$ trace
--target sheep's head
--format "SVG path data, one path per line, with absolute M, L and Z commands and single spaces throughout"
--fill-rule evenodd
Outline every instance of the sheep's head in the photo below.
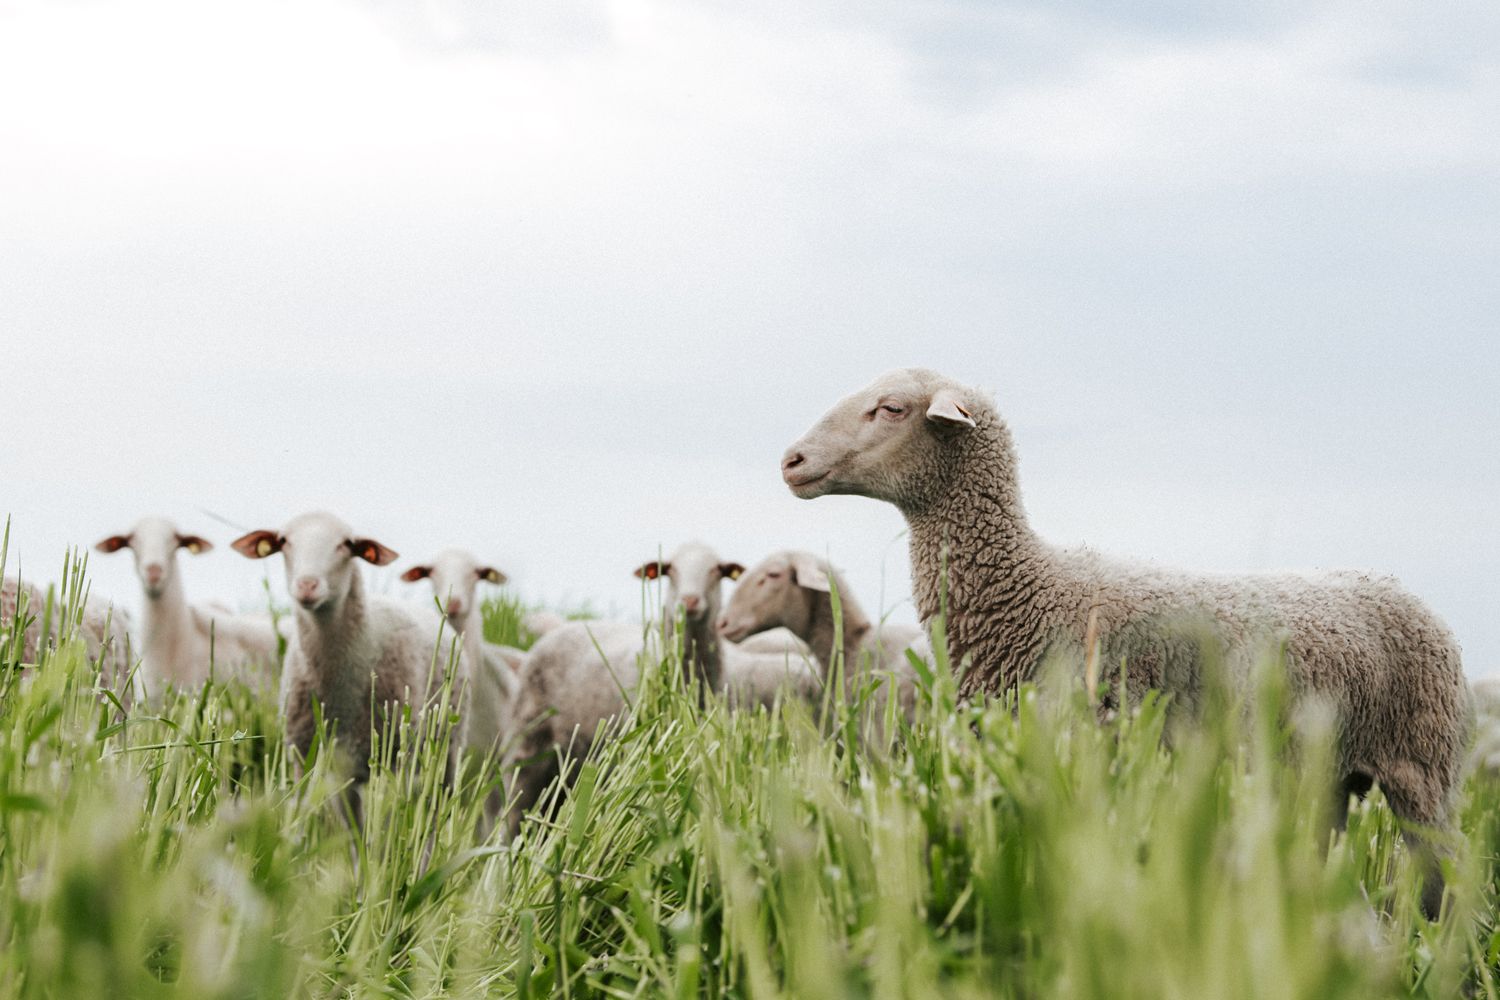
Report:
M 976 428 L 983 401 L 971 390 L 924 369 L 899 369 L 883 375 L 870 386 L 842 400 L 784 454 L 782 477 L 795 495 L 807 499 L 829 494 L 852 494 L 881 499 L 906 507 L 922 505 L 945 486 L 943 472 L 952 466 L 951 453 Z
M 822 560 L 810 552 L 789 551 L 774 554 L 744 574 L 717 623 L 718 632 L 731 642 L 739 642 L 751 635 L 777 627 L 786 627 L 799 636 L 806 636 L 811 626 L 814 601 L 818 592 L 827 593 L 830 589 L 829 575 Z
M 376 565 L 387 565 L 398 558 L 398 554 L 375 540 L 355 536 L 349 526 L 331 514 L 316 511 L 293 518 L 279 531 L 265 530 L 253 531 L 234 541 L 231 546 L 247 558 L 265 558 L 279 551 L 283 555 L 289 594 L 305 611 L 316 612 L 336 609 L 348 594 L 357 571 L 353 561 L 357 557 Z
M 412 582 L 427 579 L 431 581 L 433 591 L 452 627 L 461 630 L 471 611 L 476 608 L 476 589 L 480 582 L 503 584 L 507 579 L 504 573 L 490 566 L 479 563 L 473 555 L 462 550 L 450 549 L 442 552 L 429 563 L 412 567 L 402 574 L 403 581 Z
M 110 536 L 95 544 L 95 550 L 105 553 L 113 553 L 125 548 L 131 549 L 135 559 L 136 570 L 148 599 L 158 599 L 169 585 L 175 572 L 175 554 L 178 549 L 187 549 L 192 555 L 210 551 L 213 545 L 201 536 L 181 534 L 170 520 L 157 517 L 148 517 L 139 521 L 128 534 Z
M 678 548 L 669 559 L 648 561 L 633 572 L 636 577 L 647 581 L 665 577 L 668 585 L 664 601 L 665 610 L 673 617 L 679 609 L 690 623 L 718 614 L 720 583 L 725 579 L 736 580 L 745 570 L 739 563 L 721 561 L 717 554 L 701 543 L 688 543 Z

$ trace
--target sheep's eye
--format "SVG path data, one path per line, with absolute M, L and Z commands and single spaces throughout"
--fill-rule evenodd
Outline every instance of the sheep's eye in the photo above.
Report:
M 879 410 L 892 415 L 902 415 L 906 409 L 898 404 L 890 403 L 885 403 L 880 405 Z

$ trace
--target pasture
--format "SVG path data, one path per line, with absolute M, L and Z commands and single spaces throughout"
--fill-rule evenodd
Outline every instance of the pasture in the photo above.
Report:
M 1500 786 L 1479 776 L 1468 779 L 1444 919 L 1422 919 L 1414 871 L 1379 792 L 1352 808 L 1347 829 L 1330 839 L 1324 741 L 1304 729 L 1292 755 L 1275 670 L 1267 670 L 1252 713 L 1227 704 L 1164 744 L 1165 705 L 1156 698 L 1101 724 L 1077 677 L 986 703 L 962 703 L 940 633 L 910 727 L 892 717 L 890 747 L 862 742 L 845 701 L 733 713 L 684 689 L 679 650 L 645 666 L 622 737 L 599 746 L 554 814 L 529 817 L 518 840 L 475 834 L 495 768 L 468 768 L 450 788 L 441 781 L 447 731 L 405 718 L 398 746 L 378 747 L 357 834 L 341 816 L 341 779 L 323 732 L 302 775 L 287 757 L 273 691 L 215 682 L 157 704 L 126 707 L 105 696 L 77 638 L 45 650 L 23 676 L 16 637 L 0 653 L 0 989 L 4 997 L 1140 997 L 1145 998 L 1495 996 L 1500 949 L 1494 859 L 1500 844 Z M 526 647 L 518 602 L 503 593 L 482 608 L 486 640 Z M 73 564 L 59 605 L 33 612 L 65 615 L 87 572 Z

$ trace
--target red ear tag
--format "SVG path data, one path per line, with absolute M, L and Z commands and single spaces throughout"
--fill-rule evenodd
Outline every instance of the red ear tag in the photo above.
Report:
M 657 578 L 659 574 L 659 570 L 657 564 L 648 564 L 645 573 L 645 575 L 648 580 L 653 580 Z
M 379 553 L 374 545 L 366 545 L 363 550 L 362 556 L 365 560 L 373 563 L 378 561 L 379 557 Z

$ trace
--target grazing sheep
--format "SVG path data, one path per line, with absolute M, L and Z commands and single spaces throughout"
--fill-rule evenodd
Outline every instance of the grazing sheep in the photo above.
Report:
M 212 544 L 199 536 L 180 533 L 170 520 L 150 516 L 137 522 L 128 534 L 108 536 L 93 547 L 106 555 L 128 548 L 132 552 L 144 595 L 141 655 L 145 686 L 154 697 L 171 685 L 181 689 L 201 686 L 213 672 L 266 683 L 273 678 L 278 646 L 276 631 L 268 617 L 240 616 L 188 604 L 176 560 L 180 548 L 196 556 L 212 549 Z
M 586 754 L 609 720 L 622 716 L 638 680 L 641 656 L 664 657 L 663 633 L 651 626 L 603 622 L 569 622 L 543 636 L 529 652 L 523 668 L 515 718 L 520 721 L 517 739 L 506 754 L 505 770 L 515 783 L 509 822 L 513 834 L 518 830 L 521 814 L 532 806 L 566 761 L 569 770 L 562 775 L 564 785 L 572 779 L 571 767 Z M 716 631 L 722 579 L 736 579 L 743 570 L 741 564 L 722 561 L 711 549 L 697 542 L 680 546 L 668 560 L 651 560 L 634 570 L 639 580 L 665 579 L 664 618 L 671 621 L 680 612 L 684 626 L 676 638 L 682 642 L 683 667 L 689 681 L 706 689 L 719 689 L 726 675 L 723 643 Z M 786 673 L 786 657 L 766 657 L 775 660 Z
M 310 748 L 315 729 L 314 698 L 336 733 L 357 783 L 367 781 L 373 737 L 372 706 L 383 737 L 392 731 L 397 707 L 412 706 L 420 713 L 437 694 L 444 680 L 445 658 L 434 664 L 441 628 L 435 615 L 430 622 L 396 601 L 366 595 L 355 558 L 383 567 L 394 561 L 398 554 L 373 539 L 358 536 L 343 522 L 329 513 L 315 512 L 296 516 L 279 531 L 251 531 L 232 543 L 233 548 L 248 558 L 261 559 L 280 551 L 284 558 L 288 591 L 294 602 L 295 640 L 288 647 L 281 685 L 281 707 L 287 743 L 305 757 Z M 454 692 L 462 692 L 470 666 L 462 649 L 455 665 Z M 452 737 L 450 751 L 463 743 L 461 720 Z M 357 793 L 352 802 L 356 818 L 359 814 Z
M 102 682 L 117 693 L 123 704 L 129 705 L 141 696 L 139 671 L 132 669 L 134 659 L 129 641 L 129 616 L 124 612 L 85 595 L 81 612 L 60 608 L 55 597 L 47 630 L 50 644 L 55 645 L 63 633 L 62 615 L 78 615 L 77 635 L 84 640 L 87 658 L 96 665 Z M 35 664 L 41 651 L 43 619 L 48 595 L 35 586 L 6 576 L 0 583 L 0 649 L 9 649 L 24 594 L 25 629 L 20 644 L 20 663 Z
M 965 694 L 997 693 L 1033 678 L 1049 654 L 1077 655 L 1088 632 L 1099 638 L 1098 661 L 1113 669 L 1125 660 L 1132 700 L 1148 688 L 1164 689 L 1189 710 L 1199 702 L 1206 682 L 1204 662 L 1226 662 L 1232 680 L 1243 678 L 1259 652 L 1282 649 L 1292 691 L 1327 703 L 1338 716 L 1337 776 L 1350 791 L 1379 782 L 1394 812 L 1407 823 L 1449 831 L 1474 711 L 1456 643 L 1444 623 L 1391 579 L 1354 573 L 1307 578 L 1288 576 L 1220 577 L 1180 574 L 1106 559 L 1091 551 L 1053 548 L 1034 533 L 1022 508 L 1010 433 L 988 397 L 927 370 L 895 370 L 834 406 L 783 458 L 783 478 L 797 497 L 855 493 L 892 502 L 908 520 L 916 602 L 925 620 L 940 613 L 946 583 L 947 633 L 956 658 L 971 661 L 961 687 Z M 1424 888 L 1423 906 L 1436 914 L 1443 891 L 1435 865 Z M 1115 697 L 1116 684 L 1105 684 L 1106 700 Z
M 839 596 L 846 695 L 877 681 L 881 689 L 871 703 L 881 715 L 889 695 L 888 680 L 895 683 L 900 709 L 909 722 L 915 708 L 916 676 L 905 651 L 922 640 L 919 628 L 897 625 L 876 626 L 863 612 L 842 576 L 811 552 L 785 551 L 771 555 L 744 575 L 719 620 L 718 631 L 725 639 L 742 644 L 747 637 L 781 626 L 806 643 L 822 668 L 824 680 L 834 663 L 836 630 L 832 590 L 836 588 Z

